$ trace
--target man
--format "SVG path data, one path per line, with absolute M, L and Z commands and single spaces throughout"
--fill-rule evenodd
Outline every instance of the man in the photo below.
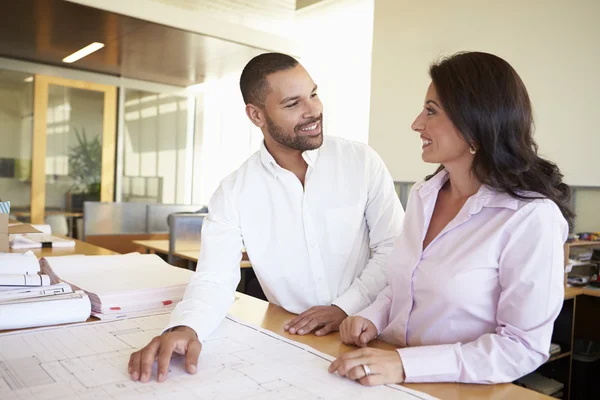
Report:
M 392 179 L 379 156 L 368 146 L 338 138 L 323 137 L 322 116 L 323 107 L 317 95 L 317 87 L 305 69 L 292 57 L 277 53 L 267 53 L 253 58 L 242 71 L 240 85 L 248 117 L 265 135 L 260 151 L 252 156 L 235 172 L 223 180 L 209 203 L 209 214 L 203 224 L 201 249 L 196 272 L 187 289 L 184 300 L 173 311 L 167 331 L 130 357 L 129 372 L 133 380 L 149 381 L 154 360 L 158 359 L 158 381 L 165 380 L 172 353 L 185 354 L 186 371 L 195 373 L 201 344 L 221 323 L 234 299 L 234 293 L 240 278 L 239 264 L 244 246 L 252 263 L 254 271 L 269 301 L 299 315 L 284 327 L 289 333 L 302 335 L 316 330 L 317 337 L 336 330 L 344 319 L 369 305 L 387 284 L 386 263 L 395 239 L 399 234 L 404 213 L 395 192 Z

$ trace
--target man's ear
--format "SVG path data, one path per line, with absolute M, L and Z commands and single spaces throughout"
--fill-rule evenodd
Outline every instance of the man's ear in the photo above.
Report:
M 261 128 L 265 125 L 266 121 L 264 110 L 252 104 L 247 104 L 245 108 L 246 113 L 248 117 L 255 126 Z

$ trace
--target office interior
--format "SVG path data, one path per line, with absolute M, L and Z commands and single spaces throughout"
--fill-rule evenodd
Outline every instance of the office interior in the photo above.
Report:
M 195 269 L 202 225 L 210 197 L 221 181 L 261 147 L 262 133 L 247 120 L 238 84 L 242 68 L 253 56 L 275 50 L 296 56 L 316 80 L 324 107 L 324 130 L 326 134 L 366 143 L 379 152 L 391 174 L 404 207 L 412 184 L 434 171 L 420 159 L 420 139 L 409 127 L 419 110 L 429 81 L 427 69 L 432 60 L 462 50 L 489 51 L 507 59 L 521 75 L 530 93 L 536 118 L 536 139 L 541 154 L 558 163 L 573 191 L 572 204 L 577 215 L 571 234 L 600 232 L 600 175 L 596 163 L 600 140 L 594 119 L 600 86 L 600 23 L 600 2 L 593 0 L 508 1 L 436 0 L 426 3 L 404 0 L 268 0 L 252 2 L 237 0 L 21 0 L 4 2 L 0 22 L 0 199 L 11 201 L 11 217 L 22 222 L 50 225 L 53 234 L 73 238 L 117 253 L 146 252 L 159 254 L 176 267 Z M 565 244 L 565 266 L 573 259 L 578 263 L 565 273 L 565 300 L 553 337 L 562 349 L 537 371 L 564 384 L 557 398 L 576 399 L 600 372 L 600 292 L 586 284 L 599 279 L 600 242 L 579 240 Z M 249 257 L 243 256 L 240 292 L 257 293 Z M 75 61 L 64 60 L 73 53 L 95 43 L 98 49 Z

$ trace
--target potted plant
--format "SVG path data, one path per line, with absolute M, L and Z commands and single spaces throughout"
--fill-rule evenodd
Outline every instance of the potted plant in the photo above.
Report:
M 69 190 L 70 202 L 70 208 L 73 210 L 83 210 L 83 201 L 99 201 L 100 197 L 101 175 L 102 147 L 100 135 L 94 135 L 92 139 L 88 139 L 84 127 L 80 131 L 74 128 L 74 131 L 77 141 L 76 145 L 70 147 L 68 151 L 69 176 L 71 176 L 74 182 Z

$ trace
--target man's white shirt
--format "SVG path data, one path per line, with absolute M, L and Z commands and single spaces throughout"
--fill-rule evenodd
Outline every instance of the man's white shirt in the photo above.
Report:
M 200 340 L 204 340 L 218 327 L 234 300 L 234 293 L 240 279 L 240 261 L 245 247 L 255 273 L 268 300 L 294 313 L 300 313 L 316 305 L 336 305 L 351 316 L 371 304 L 387 284 L 387 261 L 396 237 L 400 234 L 404 213 L 394 188 L 393 181 L 383 162 L 376 152 L 366 145 L 326 135 L 322 146 L 318 150 L 305 151 L 302 155 L 308 166 L 304 187 L 293 173 L 280 167 L 264 145 L 236 171 L 223 180 L 209 202 L 209 213 L 203 223 L 201 246 L 197 268 L 182 300 L 172 312 L 168 329 L 182 324 L 194 329 Z

